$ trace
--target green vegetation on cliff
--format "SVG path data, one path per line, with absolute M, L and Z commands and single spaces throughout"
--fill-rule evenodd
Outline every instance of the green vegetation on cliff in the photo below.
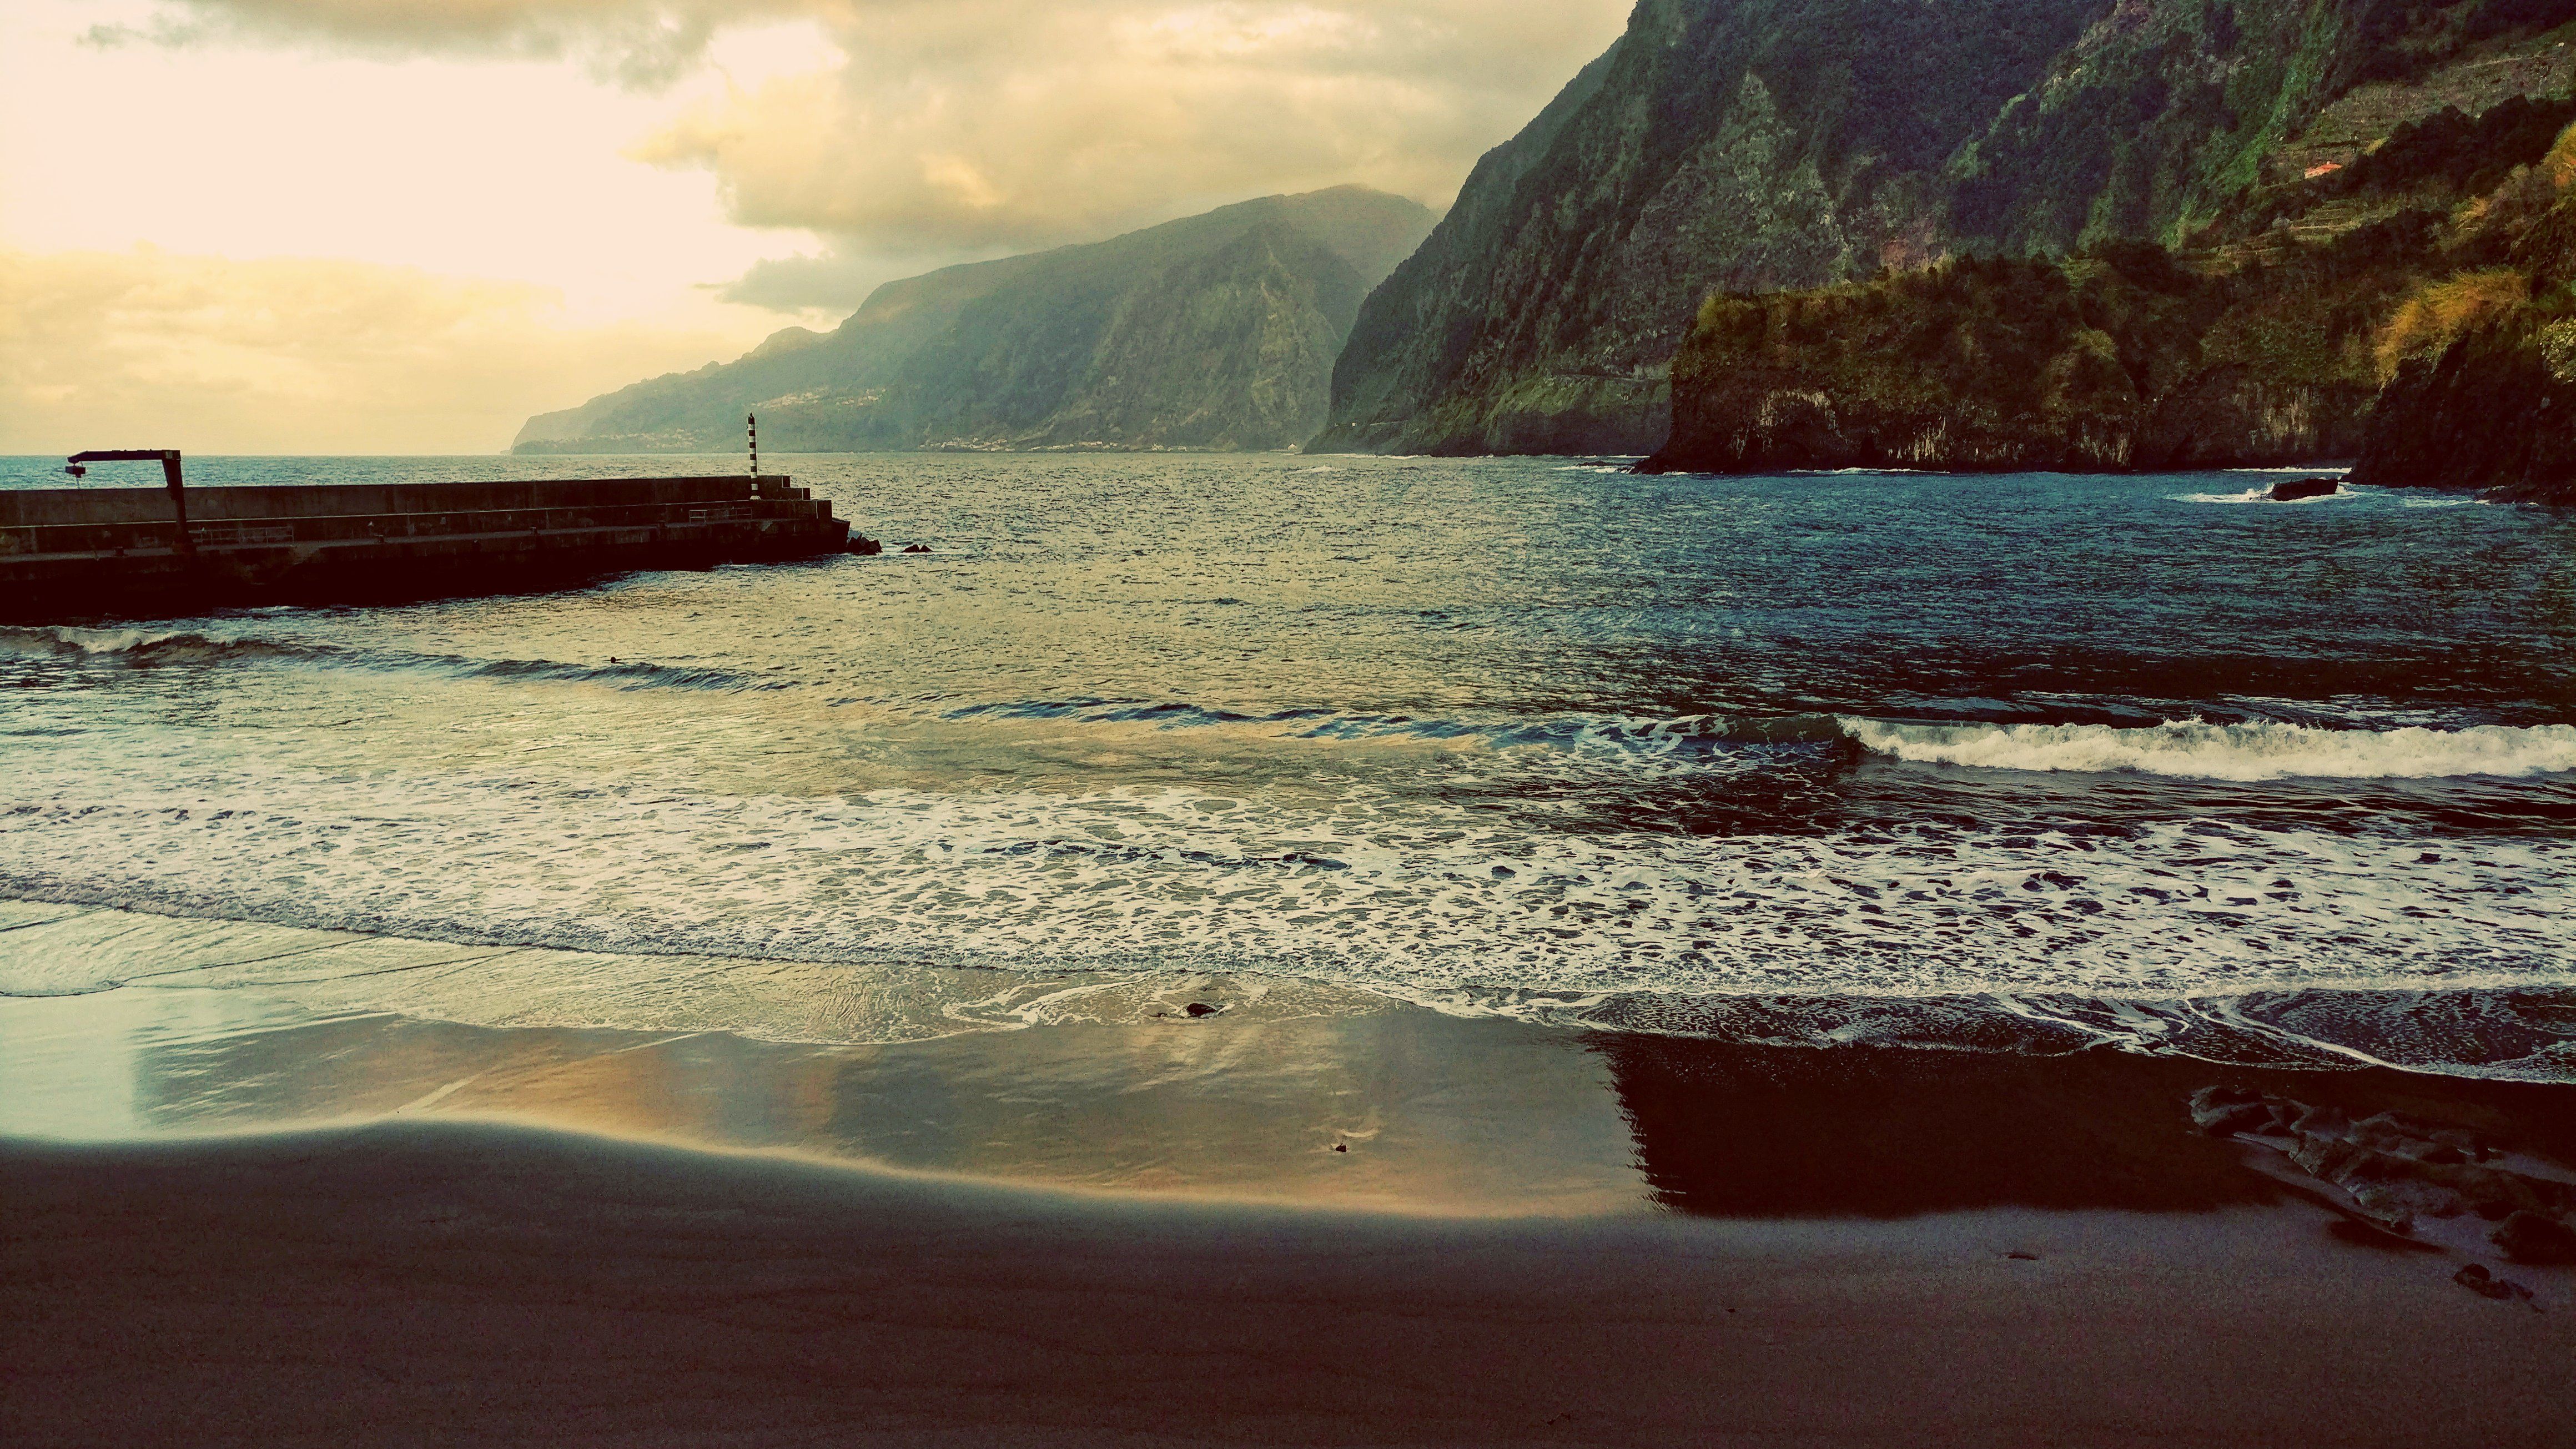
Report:
M 2045 259 L 2120 238 L 2180 242 L 2225 223 L 2261 187 L 2333 177 L 2401 126 L 2452 106 L 2471 118 L 2516 95 L 2564 95 L 2573 52 L 2543 33 L 2576 17 L 2571 0 L 1859 0 L 1642 0 L 1626 35 L 1524 132 L 1481 165 L 1430 242 L 1367 300 L 1335 371 L 1331 422 L 1314 446 L 1410 451 L 1650 451 L 1665 439 L 1667 370 L 1704 296 L 1823 288 L 1970 253 Z M 2316 225 L 2330 237 L 2383 220 L 2412 204 L 2384 189 L 2350 197 Z
M 760 415 L 764 443 L 781 452 L 965 447 L 1278 449 L 1308 438 L 1324 420 L 1331 366 L 1363 297 L 1428 232 L 1433 216 L 1417 203 L 1360 187 L 1252 201 L 1096 244 L 958 267 L 885 285 L 832 334 L 789 328 L 738 361 L 642 382 L 567 411 L 531 418 L 514 445 L 519 452 L 727 451 L 737 446 L 746 411 Z
M 2570 127 L 2540 164 L 2508 175 L 2494 191 L 2460 210 L 2450 253 L 2460 270 L 2423 284 L 2398 311 L 2383 336 L 2379 356 L 2389 379 L 2372 412 L 2364 448 L 2351 477 L 2355 483 L 2492 489 L 2509 499 L 2576 505 L 2576 126 Z
M 2556 385 L 2544 352 L 2564 311 L 2558 263 L 2576 227 L 2561 193 L 2576 177 L 2576 99 L 2507 95 L 2474 115 L 2453 105 L 2400 123 L 2343 162 L 2309 162 L 2287 176 L 2244 186 L 2191 226 L 2179 252 L 2148 241 L 2095 241 L 2072 258 L 1959 259 L 1861 284 L 1708 300 L 1674 365 L 1673 434 L 1649 466 L 1724 471 L 1856 466 L 2092 470 L 2318 463 L 2358 457 L 2363 480 L 2532 482 L 2570 450 L 2542 440 Z M 2536 52 L 2525 36 L 2500 62 L 2509 66 Z M 2485 379 L 2486 424 L 2465 390 Z
M 1964 258 L 1866 283 L 1798 293 L 1711 298 L 1675 365 L 1673 437 L 1648 467 L 1730 472 L 1843 467 L 2076 471 L 2266 465 L 2354 455 L 2374 387 L 2372 348 L 2382 319 L 2418 276 L 2425 221 L 2408 217 L 2356 232 L 2293 262 L 2212 277 L 2188 270 L 2152 242 L 2104 243 L 2069 261 Z

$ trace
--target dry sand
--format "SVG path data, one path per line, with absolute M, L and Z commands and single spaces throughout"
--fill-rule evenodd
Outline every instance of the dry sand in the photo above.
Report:
M 2576 1408 L 2576 1311 L 2489 1302 L 2452 1284 L 2446 1260 L 2338 1241 L 2323 1210 L 2298 1202 L 2181 1212 L 1976 1210 L 1885 1220 L 1727 1221 L 1654 1214 L 1556 1219 L 1417 1218 L 1004 1189 L 451 1120 L 138 1146 L 0 1145 L 0 1440 L 36 1444 L 1797 1444 L 1820 1443 L 2565 1445 Z

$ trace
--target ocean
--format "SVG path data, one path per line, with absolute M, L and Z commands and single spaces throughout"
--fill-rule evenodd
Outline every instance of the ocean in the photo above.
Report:
M 51 998 L 181 987 L 503 1029 L 607 1027 L 839 1045 L 1172 1012 L 1195 993 L 1280 1017 L 1406 1002 L 1449 1013 L 1823 1048 L 1860 1041 L 2029 1054 L 2102 1047 L 2239 1062 L 2351 1064 L 2546 1082 L 2576 1076 L 2576 518 L 2432 493 L 2371 492 L 2274 505 L 2267 475 L 1636 477 L 1621 460 L 946 454 L 771 458 L 888 548 L 885 556 L 625 577 L 572 593 L 0 631 L 0 926 L 0 994 Z M 734 471 L 738 458 L 191 458 L 191 485 Z M 0 486 L 56 486 L 56 459 L 11 459 Z

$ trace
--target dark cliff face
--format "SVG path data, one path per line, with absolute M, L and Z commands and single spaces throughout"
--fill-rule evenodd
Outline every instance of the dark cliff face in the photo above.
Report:
M 1662 440 L 1668 406 L 1664 372 L 1700 297 L 1711 291 L 1817 286 L 1921 252 L 1933 172 L 2005 100 L 2039 81 L 2047 62 L 2104 9 L 2108 0 L 1963 0 L 1904 6 L 1869 0 L 1643 0 L 1626 34 L 1523 133 L 1480 164 L 1431 242 L 1369 299 L 1335 373 L 1333 423 L 1313 446 L 1435 452 L 1648 450 Z
M 2357 481 L 2484 480 L 2532 494 L 2555 486 L 2541 415 L 2558 407 L 2539 338 L 2576 299 L 2552 270 L 2576 236 L 2576 217 L 2554 199 L 2576 176 L 2570 32 L 2465 23 L 2510 9 L 2461 4 L 2417 9 L 2395 30 L 2338 14 L 2324 79 L 2300 82 L 2318 104 L 2306 125 L 2253 127 L 2170 153 L 2188 164 L 2164 172 L 2180 251 L 2149 240 L 2092 241 L 2073 258 L 1959 259 L 1865 283 L 1708 300 L 1674 364 L 1673 434 L 1648 466 L 1721 472 L 1843 467 L 2112 470 L 2361 462 Z M 1988 218 L 2003 227 L 2075 225 L 2052 186 L 2033 185 Z M 2502 437 L 2440 442 L 2475 425 L 2481 391 L 2492 414 L 2522 419 Z M 2129 39 L 2155 34 L 2162 8 L 2127 5 Z M 2091 29 L 2077 51 L 2099 66 L 2117 24 Z M 2097 221 L 2125 192 L 2109 183 L 2092 211 Z M 1972 151 L 1952 168 L 1959 175 L 1986 164 Z
M 568 411 L 532 419 L 516 444 L 519 452 L 727 451 L 738 445 L 745 412 L 760 415 L 763 441 L 776 451 L 1063 447 L 1259 449 L 1293 446 L 1324 423 L 1331 365 L 1368 289 L 1421 241 L 1433 218 L 1418 203 L 1357 187 L 1242 204 L 1098 244 L 966 266 L 886 285 L 833 334 L 783 333 L 739 361 L 641 383 Z
M 2279 465 L 2356 454 L 2373 385 L 2356 358 L 2370 326 L 2410 281 L 2415 224 L 2364 232 L 2301 262 L 2214 278 L 2185 270 L 2153 243 L 2109 244 L 2069 262 L 1964 259 L 1867 283 L 1809 292 L 1710 300 L 1676 364 L 1673 435 L 1647 468 L 1718 472 L 1850 467 L 2086 471 Z
M 2349 478 L 2356 484 L 2490 490 L 2497 499 L 2576 506 L 2576 190 L 2576 172 L 2570 172 L 2550 207 L 2501 235 L 2478 261 L 2502 262 L 2470 275 L 2505 281 L 2504 302 L 2491 303 L 2437 350 L 2403 359 L 2375 404 L 2361 455 Z M 2558 144 L 2567 157 L 2576 160 L 2576 129 Z
M 2437 358 L 2408 360 L 2382 394 L 2351 483 L 2367 485 L 2490 489 L 2499 500 L 2576 506 L 2576 322 L 2561 320 L 2537 328 L 2495 328 L 2462 339 Z
M 1669 366 L 1704 296 L 1827 286 L 1970 251 L 2030 256 L 2127 236 L 2174 240 L 2215 218 L 2337 99 L 2365 82 L 2402 90 L 2467 46 L 2551 20 L 2568 0 L 1959 0 L 1642 0 L 1626 35 L 1524 132 L 1480 165 L 1431 242 L 1368 299 L 1335 372 L 1332 422 L 1312 446 L 1400 451 L 1653 451 L 1667 436 Z

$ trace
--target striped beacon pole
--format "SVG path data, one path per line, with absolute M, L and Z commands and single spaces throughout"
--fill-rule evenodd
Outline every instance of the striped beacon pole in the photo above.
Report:
M 756 415 L 747 413 L 746 420 L 749 447 L 750 475 L 756 481 L 759 475 Z

